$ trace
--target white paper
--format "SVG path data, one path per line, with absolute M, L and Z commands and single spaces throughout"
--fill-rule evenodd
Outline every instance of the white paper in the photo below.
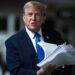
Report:
M 37 66 L 39 66 L 39 67 L 45 67 L 49 65 L 55 65 L 57 69 L 57 67 L 62 66 L 62 65 L 72 65 L 72 64 L 75 64 L 75 49 L 71 45 L 66 45 L 66 43 L 63 44 L 62 45 L 59 45 L 58 46 L 54 44 L 45 43 L 44 41 L 43 43 L 39 43 L 42 46 L 45 52 L 47 53 L 45 54 L 46 56 L 45 57 L 44 60 L 42 60 L 40 63 L 37 64 Z M 49 53 L 49 51 L 51 52 Z M 51 48 L 52 45 L 52 48 Z M 49 49 L 50 49 L 50 50 Z M 51 50 L 52 49 L 52 50 Z M 48 54 L 47 54 L 48 53 Z
M 48 43 L 42 41 L 42 42 L 37 43 L 43 48 L 45 54 L 45 58 L 44 59 L 48 57 L 58 46 L 56 44 Z

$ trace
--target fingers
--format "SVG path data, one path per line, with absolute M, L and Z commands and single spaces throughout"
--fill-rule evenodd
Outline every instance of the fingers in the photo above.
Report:
M 37 75 L 45 75 L 45 72 L 43 68 L 41 68 L 41 69 L 37 71 Z
M 49 65 L 45 68 L 44 68 L 46 75 L 51 75 L 53 71 L 54 71 L 56 66 L 54 65 Z
M 44 68 L 41 68 L 41 69 L 37 71 L 37 75 L 51 75 L 53 71 L 54 71 L 56 66 L 54 65 L 48 65 Z

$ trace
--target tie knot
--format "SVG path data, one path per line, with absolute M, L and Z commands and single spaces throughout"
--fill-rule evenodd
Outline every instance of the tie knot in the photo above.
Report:
M 36 40 L 39 42 L 40 40 L 40 35 L 41 34 L 37 33 L 35 35 Z

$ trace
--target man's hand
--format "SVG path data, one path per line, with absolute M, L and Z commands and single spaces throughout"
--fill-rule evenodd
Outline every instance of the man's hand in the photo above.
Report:
M 45 72 L 43 68 L 41 68 L 41 69 L 37 71 L 37 75 L 45 75 Z
M 44 69 L 44 70 L 46 74 L 47 75 L 52 75 L 52 73 L 55 69 L 55 66 L 53 65 L 49 65 L 45 68 Z
M 55 68 L 55 66 L 50 65 L 45 68 L 41 68 L 41 69 L 37 71 L 37 75 L 51 75 Z

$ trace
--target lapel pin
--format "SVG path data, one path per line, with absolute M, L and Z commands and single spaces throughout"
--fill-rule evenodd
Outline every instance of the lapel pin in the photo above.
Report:
M 49 36 L 46 36 L 47 39 L 49 39 Z

